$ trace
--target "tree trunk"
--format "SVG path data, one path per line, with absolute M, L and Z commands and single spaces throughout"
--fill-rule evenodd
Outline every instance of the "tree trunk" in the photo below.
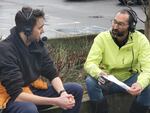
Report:
M 147 17 L 145 23 L 145 34 L 150 42 L 150 0 L 148 0 L 149 2 L 149 4 L 147 10 L 148 14 L 147 12 Z

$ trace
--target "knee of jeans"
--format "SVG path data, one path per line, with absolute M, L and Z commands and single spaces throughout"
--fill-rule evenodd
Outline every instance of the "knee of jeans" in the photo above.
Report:
M 37 108 L 35 104 L 27 102 L 23 104 L 24 105 L 20 107 L 20 109 L 21 113 L 39 113 Z
M 71 83 L 74 85 L 74 89 L 78 95 L 79 96 L 80 94 L 80 97 L 83 93 L 83 89 L 81 85 L 77 83 Z
M 144 89 L 142 93 L 138 96 L 137 97 L 136 99 L 138 103 L 139 103 L 144 106 L 150 106 L 150 98 L 149 100 L 150 96 L 150 84 L 148 87 Z
M 99 87 L 97 80 L 96 80 L 93 78 L 89 76 L 86 78 L 86 85 L 88 90 L 93 90 L 97 87 Z
M 95 101 L 100 100 L 104 97 L 103 96 L 102 90 L 97 82 L 97 80 L 95 80 L 95 79 L 91 77 L 87 77 L 86 79 L 86 83 L 88 94 L 90 98 L 90 100 L 95 100 L 93 101 L 97 100 Z
M 75 96 L 82 97 L 83 93 L 83 89 L 81 85 L 77 83 L 69 82 L 71 83 L 68 83 L 64 85 L 66 89 L 68 92 L 69 93 L 73 94 Z

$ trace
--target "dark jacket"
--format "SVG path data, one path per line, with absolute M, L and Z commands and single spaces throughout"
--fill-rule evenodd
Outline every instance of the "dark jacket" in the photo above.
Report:
M 0 78 L 1 84 L 5 87 L 8 94 L 10 95 L 11 99 L 15 100 L 18 95 L 22 92 L 22 88 L 26 86 L 29 86 L 33 81 L 37 80 L 40 75 L 44 76 L 45 77 L 51 81 L 53 79 L 57 76 L 57 71 L 52 61 L 49 56 L 48 51 L 44 46 L 44 44 L 41 40 L 38 42 L 33 42 L 28 46 L 30 47 L 26 47 L 21 39 L 17 33 L 14 26 L 14 28 L 11 31 L 11 33 L 4 41 L 0 42 Z

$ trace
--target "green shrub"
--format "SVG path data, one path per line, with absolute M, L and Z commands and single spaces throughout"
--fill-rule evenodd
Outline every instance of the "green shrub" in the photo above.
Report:
M 81 36 L 79 37 L 69 38 L 49 39 L 47 43 L 47 46 L 49 50 L 49 53 L 52 59 L 54 60 L 55 64 L 57 67 L 61 77 L 64 82 L 77 82 L 83 85 L 84 88 L 85 86 L 85 80 L 84 82 L 85 75 L 85 71 L 83 70 L 83 66 L 90 48 L 93 41 L 93 38 L 96 36 Z

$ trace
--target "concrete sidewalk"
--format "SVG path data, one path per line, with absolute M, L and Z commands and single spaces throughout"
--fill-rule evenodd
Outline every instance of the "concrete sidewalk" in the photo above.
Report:
M 68 37 L 80 35 L 95 34 L 110 28 L 111 24 L 111 20 L 112 20 L 114 15 L 118 10 L 122 8 L 126 8 L 127 7 L 118 5 L 118 0 L 87 0 L 67 2 L 66 0 L 15 0 L 0 0 L 0 15 L 1 13 L 0 20 L 0 37 L 2 36 L 4 39 L 9 33 L 9 29 L 15 25 L 14 20 L 15 15 L 18 10 L 20 10 L 22 6 L 26 6 L 28 5 L 34 8 L 39 8 L 44 10 L 46 14 L 46 20 L 45 31 L 44 35 L 45 35 L 50 38 Z M 140 19 L 145 20 L 145 15 L 140 6 L 133 6 L 132 8 L 136 11 Z M 139 29 L 144 29 L 144 25 L 143 23 L 139 21 L 137 25 L 138 30 Z

